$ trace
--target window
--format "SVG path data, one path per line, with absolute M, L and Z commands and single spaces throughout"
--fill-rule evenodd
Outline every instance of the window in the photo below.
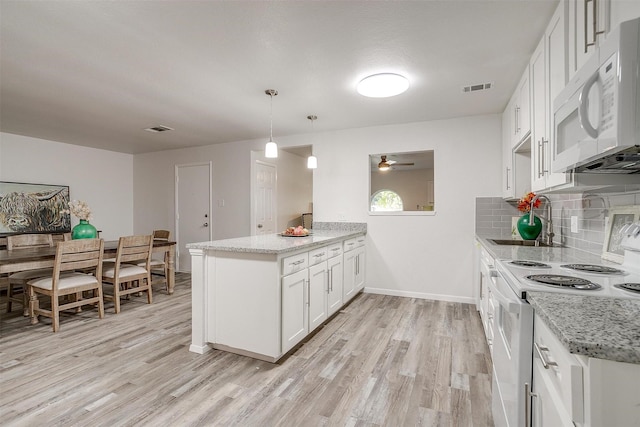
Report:
M 370 208 L 371 211 L 403 211 L 403 203 L 401 198 L 398 194 L 393 191 L 389 190 L 380 190 L 373 195 L 371 199 L 371 203 Z

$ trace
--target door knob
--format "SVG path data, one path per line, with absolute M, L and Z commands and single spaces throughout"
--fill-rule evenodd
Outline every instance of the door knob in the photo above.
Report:
M 258 224 L 257 227 L 257 228 L 261 228 L 264 226 L 262 224 Z
M 208 227 L 208 223 L 205 222 L 203 225 L 204 227 Z

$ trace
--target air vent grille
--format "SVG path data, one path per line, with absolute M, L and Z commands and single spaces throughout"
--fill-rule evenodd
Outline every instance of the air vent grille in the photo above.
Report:
M 489 82 L 487 83 L 476 84 L 465 86 L 462 88 L 462 92 L 467 93 L 480 91 L 485 90 L 492 88 L 493 84 L 494 83 Z
M 169 131 L 173 130 L 175 129 L 165 126 L 161 125 L 157 125 L 149 128 L 144 129 L 144 130 L 155 133 Z

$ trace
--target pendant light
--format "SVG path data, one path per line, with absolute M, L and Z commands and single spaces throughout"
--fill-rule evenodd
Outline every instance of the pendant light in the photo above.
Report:
M 317 167 L 317 159 L 313 154 L 307 158 L 307 167 L 310 169 L 316 169 Z M 310 115 L 306 117 L 311 121 L 312 129 L 312 135 L 314 132 L 313 122 L 318 119 L 316 115 Z
M 271 99 L 271 104 L 270 127 L 270 138 L 265 147 L 265 158 L 278 158 L 278 149 L 277 145 L 273 140 L 272 132 L 273 126 L 273 96 L 277 96 L 278 94 L 277 90 L 269 89 L 265 90 L 265 94 L 269 95 Z

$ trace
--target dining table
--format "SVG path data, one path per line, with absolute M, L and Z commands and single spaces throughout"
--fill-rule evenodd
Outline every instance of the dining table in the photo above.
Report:
M 22 271 L 34 270 L 44 268 L 52 268 L 54 264 L 56 252 L 56 247 L 27 248 L 12 250 L 4 249 L 0 251 L 0 274 Z M 164 259 L 167 266 L 167 286 L 169 294 L 173 294 L 175 282 L 175 273 L 174 266 L 176 241 L 154 240 L 152 251 L 154 253 L 164 253 Z M 118 240 L 104 242 L 104 257 L 110 256 L 115 257 L 118 245 Z

